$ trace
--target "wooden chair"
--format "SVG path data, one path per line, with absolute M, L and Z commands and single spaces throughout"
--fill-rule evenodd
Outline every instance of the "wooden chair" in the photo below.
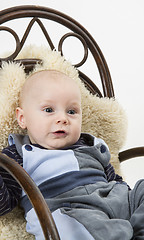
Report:
M 16 43 L 16 47 L 15 51 L 8 56 L 0 58 L 0 67 L 3 61 L 10 62 L 8 61 L 18 62 L 23 65 L 27 74 L 34 68 L 37 63 L 42 64 L 42 59 L 35 58 L 31 58 L 18 59 L 17 57 L 19 53 L 22 49 L 29 34 L 34 24 L 37 23 L 41 29 L 46 39 L 48 44 L 52 50 L 56 48 L 48 32 L 48 27 L 46 27 L 44 23 L 50 24 L 53 20 L 56 24 L 62 25 L 67 31 L 59 40 L 57 49 L 63 54 L 63 44 L 66 39 L 70 37 L 74 37 L 80 41 L 84 49 L 84 54 L 83 59 L 78 63 L 74 65 L 79 71 L 79 75 L 81 79 L 84 83 L 88 90 L 94 95 L 100 98 L 109 98 L 115 99 L 115 96 L 113 86 L 109 69 L 101 50 L 95 40 L 87 30 L 74 19 L 56 10 L 44 7 L 36 6 L 24 6 L 20 6 L 7 9 L 0 12 L 0 31 L 6 31 L 10 33 L 14 38 Z M 48 207 L 46 204 L 44 199 L 38 188 L 33 181 L 24 170 L 24 169 L 17 164 L 11 159 L 0 153 L 0 165 L 12 174 L 12 175 L 20 184 L 27 194 L 32 204 L 35 209 L 42 227 L 46 239 L 52 239 L 56 240 L 60 239 L 54 222 Z M 102 90 L 84 73 L 79 69 L 84 65 L 88 58 L 89 54 L 91 54 L 92 58 L 99 73 L 101 82 Z M 118 157 L 120 162 L 124 161 L 128 159 L 140 156 L 144 156 L 144 146 L 139 148 L 134 148 L 121 152 L 119 152 Z M 20 41 L 20 38 L 14 29 L 6 24 L 15 20 L 24 20 L 27 18 L 28 20 L 28 25 Z

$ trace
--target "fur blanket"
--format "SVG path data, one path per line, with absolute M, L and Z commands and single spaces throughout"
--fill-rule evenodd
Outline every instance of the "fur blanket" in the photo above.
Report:
M 125 141 L 126 135 L 127 125 L 127 121 L 125 113 L 123 109 L 117 101 L 113 99 L 104 98 L 100 98 L 89 93 L 89 92 L 85 87 L 83 83 L 81 83 L 77 72 L 68 61 L 65 61 L 64 57 L 61 57 L 60 53 L 48 49 L 44 47 L 29 46 L 25 48 L 21 52 L 17 58 L 39 58 L 43 60 L 43 65 L 37 65 L 33 71 L 39 71 L 45 69 L 53 69 L 61 71 L 74 79 L 79 85 L 81 90 L 82 98 L 83 121 L 82 122 L 82 132 L 88 132 L 94 135 L 103 139 L 108 144 L 111 154 L 111 163 L 116 168 L 116 172 L 120 174 L 120 168 L 118 158 L 118 152 L 122 147 Z M 3 63 L 2 68 L 0 71 L 0 119 L 0 150 L 7 145 L 7 140 L 9 133 L 13 132 L 18 133 L 22 133 L 22 131 L 19 127 L 16 120 L 15 115 L 15 109 L 19 103 L 19 95 L 21 88 L 27 77 L 24 71 L 23 67 L 18 64 L 10 63 Z M 25 230 L 25 221 L 23 215 L 24 215 L 22 209 L 16 208 L 10 213 L 5 216 L 0 216 L 0 240 L 10 240 L 35 239 L 32 235 L 27 234 Z

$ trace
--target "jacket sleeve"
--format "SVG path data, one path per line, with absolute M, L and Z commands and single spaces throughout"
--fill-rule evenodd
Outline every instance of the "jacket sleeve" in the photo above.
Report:
M 21 196 L 22 189 L 21 188 L 17 182 L 7 171 L 2 168 L 0 168 L 0 215 L 3 215 L 11 211 L 14 207 L 18 205 L 18 202 Z M 3 149 L 2 153 L 3 153 L 17 161 L 21 166 L 22 164 L 22 159 L 18 154 L 16 150 L 14 145 L 11 146 L 4 149 Z

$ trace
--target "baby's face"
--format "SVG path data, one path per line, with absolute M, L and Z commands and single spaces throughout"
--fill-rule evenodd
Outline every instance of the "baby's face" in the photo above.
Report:
M 48 149 L 60 149 L 69 146 L 73 144 L 79 139 L 81 131 L 81 122 L 82 118 L 81 105 L 81 96 L 80 91 L 76 83 L 67 76 L 61 73 L 54 71 L 44 71 L 35 74 L 28 80 L 29 82 L 28 86 L 24 89 L 25 93 L 24 92 L 25 97 L 22 103 L 22 107 L 17 109 L 17 118 L 20 126 L 27 129 L 31 142 L 35 144 L 38 144 Z

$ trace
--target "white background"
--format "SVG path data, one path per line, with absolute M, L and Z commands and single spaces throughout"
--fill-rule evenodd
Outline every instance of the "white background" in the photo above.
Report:
M 118 100 L 125 110 L 128 117 L 128 131 L 126 143 L 123 149 L 139 146 L 144 146 L 144 89 L 144 0 L 89 0 L 90 1 L 82 0 L 25 0 L 6 0 L 4 1 L 0 0 L 0 10 L 14 6 L 21 5 L 39 5 L 56 9 L 72 17 L 84 26 L 92 35 L 96 40 L 102 51 L 105 57 L 109 67 L 114 85 L 115 95 Z M 122 170 L 129 184 L 133 186 L 136 180 L 144 177 L 144 157 L 128 161 L 122 164 Z M 7 50 L 7 46 L 0 35 L 0 42 L 1 48 L 0 53 L 5 47 Z M 18 28 L 22 28 L 20 24 Z M 92 67 L 89 71 L 93 71 Z

